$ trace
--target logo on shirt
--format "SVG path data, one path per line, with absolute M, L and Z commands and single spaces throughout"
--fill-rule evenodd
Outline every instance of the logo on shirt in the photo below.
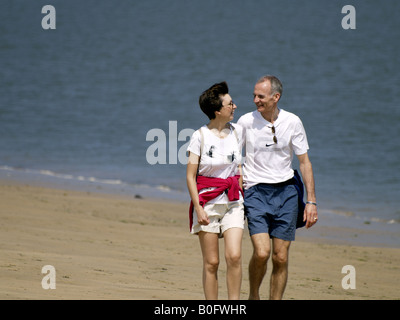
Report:
M 212 145 L 207 153 L 207 155 L 211 158 L 213 158 L 213 152 L 215 148 L 215 147 L 216 146 Z
M 232 162 L 230 163 L 234 162 L 235 158 L 236 160 L 235 152 L 233 151 L 231 152 L 233 153 L 227 156 L 229 162 Z

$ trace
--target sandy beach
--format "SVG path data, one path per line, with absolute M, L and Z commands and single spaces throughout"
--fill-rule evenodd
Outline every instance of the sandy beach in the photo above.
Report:
M 197 237 L 188 233 L 188 204 L 169 201 L 47 188 L 7 181 L 0 181 L 0 300 L 86 299 L 181 300 L 204 299 L 201 280 L 202 260 Z M 284 299 L 307 300 L 400 299 L 400 249 L 359 246 L 341 243 L 337 244 L 317 238 L 298 237 L 291 247 L 289 277 Z M 251 242 L 246 231 L 243 240 L 243 279 L 241 299 L 248 299 L 248 263 L 252 250 Z M 346 265 L 353 265 L 356 271 L 356 289 L 342 289 L 342 267 Z M 42 267 L 46 265 L 54 266 L 56 273 L 56 289 L 42 289 Z M 220 299 L 226 299 L 225 264 L 222 253 L 223 245 L 221 240 L 220 288 Z M 267 276 L 262 287 L 262 299 L 268 299 L 269 281 Z M 268 274 L 272 270 L 269 263 Z

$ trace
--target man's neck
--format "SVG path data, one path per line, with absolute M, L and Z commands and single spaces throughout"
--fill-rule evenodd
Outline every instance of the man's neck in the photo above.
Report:
M 262 113 L 261 114 L 264 119 L 273 124 L 277 119 L 280 111 L 280 110 L 277 106 L 271 111 L 270 111 Z

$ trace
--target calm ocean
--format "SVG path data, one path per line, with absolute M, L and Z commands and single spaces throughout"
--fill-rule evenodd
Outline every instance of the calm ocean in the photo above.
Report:
M 236 120 L 243 114 L 253 110 L 252 93 L 255 81 L 264 74 L 274 74 L 282 80 L 285 89 L 279 106 L 300 116 L 306 129 L 310 146 L 309 154 L 314 170 L 319 207 L 330 212 L 394 224 L 400 223 L 400 144 L 399 140 L 400 102 L 400 2 L 396 0 L 365 0 L 339 1 L 323 0 L 291 1 L 187 0 L 103 1 L 53 0 L 49 1 L 1 0 L 0 8 L 0 176 L 4 178 L 51 179 L 60 183 L 85 182 L 127 190 L 135 188 L 142 191 L 155 187 L 166 197 L 190 198 L 186 190 L 185 167 L 176 155 L 190 138 L 184 134 L 208 122 L 198 107 L 198 95 L 213 83 L 226 80 L 237 106 Z M 42 6 L 52 4 L 56 10 L 56 30 L 42 29 Z M 356 29 L 342 29 L 342 7 L 351 3 L 356 10 Z M 156 143 L 160 147 L 155 155 L 161 160 L 165 154 L 166 164 L 150 164 L 146 154 Z M 151 133 L 157 133 L 156 139 L 150 139 Z

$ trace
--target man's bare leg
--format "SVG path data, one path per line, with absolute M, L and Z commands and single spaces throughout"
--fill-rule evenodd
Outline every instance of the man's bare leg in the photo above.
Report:
M 259 233 L 251 236 L 253 247 L 253 254 L 250 260 L 249 267 L 249 277 L 250 287 L 249 300 L 260 300 L 259 289 L 266 273 L 267 267 L 267 263 L 270 255 L 270 251 L 271 247 L 269 234 L 265 233 Z
M 270 300 L 281 300 L 285 289 L 288 277 L 288 261 L 289 249 L 291 242 L 283 240 L 276 238 L 272 238 L 273 250 L 272 258 L 273 268 L 270 283 Z

